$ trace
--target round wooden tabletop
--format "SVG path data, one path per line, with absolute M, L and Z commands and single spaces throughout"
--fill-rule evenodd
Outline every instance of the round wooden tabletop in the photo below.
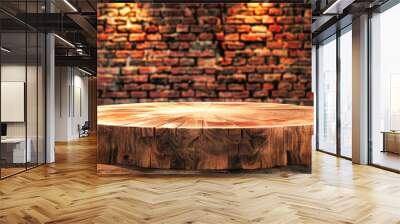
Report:
M 152 128 L 163 128 L 210 129 L 208 128 L 216 129 L 220 128 L 224 129 L 263 128 L 285 126 L 301 126 L 313 124 L 313 107 L 282 104 L 247 102 L 158 102 L 156 103 L 142 103 L 128 104 L 106 105 L 98 107 L 98 125 L 112 126 Z
M 311 163 L 311 143 L 313 116 L 313 109 L 310 107 L 281 104 L 242 102 L 159 102 L 153 103 L 128 104 L 99 106 L 98 111 L 98 164 L 130 165 L 141 168 L 199 170 L 261 169 L 280 166 L 293 165 L 300 165 L 309 167 Z

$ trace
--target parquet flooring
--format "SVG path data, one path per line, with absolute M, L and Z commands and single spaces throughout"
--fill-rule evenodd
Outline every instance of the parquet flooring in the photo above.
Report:
M 174 223 L 339 223 L 400 223 L 400 175 L 368 166 L 353 165 L 348 161 L 317 152 L 313 153 L 313 174 L 296 173 L 289 171 L 274 171 L 264 174 L 228 174 L 193 176 L 96 176 L 96 151 L 95 138 L 91 137 L 66 144 L 57 144 L 57 163 L 40 167 L 7 179 L 0 181 L 0 223 Z

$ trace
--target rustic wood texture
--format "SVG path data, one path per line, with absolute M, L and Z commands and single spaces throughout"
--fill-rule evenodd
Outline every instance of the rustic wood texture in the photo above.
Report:
M 260 169 L 291 165 L 311 166 L 311 139 L 313 127 L 313 108 L 309 107 L 281 104 L 239 102 L 235 103 L 209 102 L 196 102 L 186 103 L 152 103 L 99 106 L 98 111 L 98 164 L 106 164 L 132 166 L 142 168 L 188 170 L 221 170 L 244 169 Z
M 89 223 L 120 224 L 128 223 L 149 224 L 198 224 L 203 223 L 220 224 L 276 224 L 315 224 L 319 223 L 330 224 L 365 224 L 398 224 L 400 220 L 400 175 L 369 166 L 354 164 L 350 161 L 319 152 L 313 151 L 313 159 L 312 174 L 303 174 L 287 169 L 270 169 L 264 172 L 230 173 L 219 174 L 211 173 L 181 176 L 173 175 L 123 175 L 101 176 L 96 173 L 96 138 L 89 137 L 66 143 L 56 143 L 56 163 L 47 164 L 15 176 L 0 181 L 0 224 L 34 223 L 81 224 Z

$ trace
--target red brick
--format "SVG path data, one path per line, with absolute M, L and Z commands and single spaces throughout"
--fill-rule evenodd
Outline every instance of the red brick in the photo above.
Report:
M 201 67 L 212 67 L 216 65 L 216 59 L 214 58 L 198 58 L 197 61 L 197 65 Z
M 269 11 L 269 15 L 282 15 L 282 10 L 278 8 L 270 8 Z
M 288 51 L 286 50 L 281 50 L 275 49 L 272 51 L 272 55 L 275 56 L 286 57 L 288 55 Z
M 201 33 L 199 36 L 199 40 L 204 41 L 209 41 L 213 40 L 213 34 L 211 33 Z
M 288 81 L 296 81 L 297 79 L 297 75 L 288 73 L 287 73 L 283 75 L 283 80 Z
M 259 74 L 250 74 L 248 77 L 248 81 L 251 82 L 264 82 L 264 78 L 263 75 Z
M 199 4 L 195 3 L 183 6 L 176 4 L 121 3 L 104 6 L 99 10 L 98 35 L 98 66 L 98 91 L 100 103 L 123 103 L 180 100 L 247 101 L 308 104 L 312 103 L 310 58 L 311 54 L 311 11 L 302 5 L 267 3 L 256 3 L 214 4 Z M 124 16 L 118 14 L 121 9 Z M 110 69 L 113 65 L 117 69 Z
M 128 34 L 123 33 L 123 34 L 118 33 L 114 33 L 110 39 L 113 41 L 111 42 L 118 42 L 116 43 L 122 42 L 126 42 L 128 39 Z
M 294 91 L 290 91 L 288 94 L 289 97 L 296 98 L 301 98 L 305 96 L 305 92 L 302 90 L 292 90 Z
M 189 32 L 189 27 L 188 25 L 178 24 L 176 27 L 176 32 L 180 33 L 184 33 Z
M 130 84 L 126 84 L 123 86 L 123 90 L 128 91 L 135 90 L 139 90 L 139 85 L 136 83 L 128 83 Z
M 124 76 L 120 78 L 124 83 L 133 83 L 131 82 L 139 83 L 143 83 L 148 82 L 148 75 L 132 75 L 128 76 L 129 75 L 125 76 Z
M 285 90 L 291 90 L 292 88 L 292 84 L 289 82 L 280 82 L 278 86 L 279 91 L 280 90 L 284 89 Z
M 152 74 L 156 72 L 157 71 L 156 67 L 140 67 L 139 70 L 139 74 Z
M 293 65 L 297 60 L 298 59 L 294 58 L 281 57 L 280 59 L 280 63 L 282 64 L 289 65 Z
M 130 56 L 133 58 L 143 58 L 144 56 L 144 51 L 130 51 Z
M 227 41 L 238 41 L 239 39 L 239 34 L 237 33 L 234 33 L 230 34 L 225 34 L 224 39 Z
M 251 31 L 252 29 L 253 28 L 249 25 L 239 25 L 241 26 L 237 26 L 237 32 L 243 33 L 247 33 Z
M 146 36 L 147 40 L 153 41 L 157 41 L 162 40 L 162 38 L 161 34 L 156 33 L 154 34 L 147 34 Z
M 194 92 L 193 90 L 189 90 L 185 91 L 182 91 L 181 93 L 181 97 L 187 98 L 188 97 L 193 97 L 195 93 Z
M 168 44 L 166 42 L 160 41 L 155 41 L 151 43 L 151 46 L 156 49 L 161 49 L 163 50 L 168 48 Z
M 97 40 L 101 41 L 105 41 L 109 40 L 110 36 L 108 34 L 100 33 L 98 34 L 97 35 Z
M 147 36 L 143 33 L 136 33 L 138 34 L 134 33 L 136 34 L 130 34 L 129 37 L 129 41 L 144 41 L 146 37 Z
M 250 34 L 242 34 L 240 37 L 241 40 L 244 41 L 264 41 L 266 38 L 266 34 L 264 33 L 252 33 Z
M 275 40 L 277 41 L 267 41 L 267 45 L 266 43 L 267 48 L 274 49 L 278 49 L 283 48 L 286 46 L 284 45 L 285 43 L 280 40 Z
M 233 25 L 224 25 L 223 27 L 224 31 L 228 33 L 232 33 L 237 31 L 237 27 L 236 29 L 237 26 Z
M 228 89 L 231 90 L 243 90 L 245 89 L 243 84 L 239 84 L 231 83 L 233 84 L 228 84 Z
M 267 90 L 259 90 L 261 91 L 256 91 L 253 93 L 253 97 L 268 97 L 269 95 L 269 91 Z
M 141 43 L 137 43 L 136 46 L 137 49 L 148 49 L 152 47 L 152 44 L 149 42 L 145 42 Z
M 246 85 L 246 89 L 252 91 L 256 90 L 260 90 L 261 88 L 261 84 L 255 83 L 249 83 L 247 84 Z
M 302 48 L 303 44 L 302 42 L 298 41 L 292 41 L 288 42 L 288 48 L 293 48 L 291 49 L 296 48 L 294 49 L 298 48 Z
M 260 33 L 265 32 L 267 31 L 267 27 L 265 26 L 253 26 L 251 29 L 252 32 L 257 32 L 255 33 L 262 32 Z
M 160 33 L 171 33 L 175 32 L 175 28 L 173 26 L 167 25 L 162 25 L 164 26 L 159 26 L 159 28 L 158 28 Z
M 124 75 L 130 75 L 137 74 L 138 70 L 137 67 L 123 67 L 121 73 Z
M 263 77 L 264 80 L 267 81 L 280 81 L 282 76 L 281 74 L 265 74 Z
M 268 9 L 259 7 L 254 9 L 254 14 L 257 15 L 263 15 L 267 13 L 267 10 Z
M 275 88 L 274 87 L 273 83 L 265 83 L 262 85 L 262 89 L 266 90 L 270 90 Z
M 262 23 L 265 24 L 274 24 L 275 22 L 275 17 L 271 16 L 263 16 Z
M 118 75 L 120 70 L 118 67 L 100 67 L 97 69 L 97 73 L 99 74 L 103 74 Z
M 177 58 L 164 58 L 163 61 L 165 65 L 178 65 L 179 63 L 179 59 Z
M 274 33 L 278 33 L 282 31 L 282 26 L 278 25 L 270 25 L 268 28 L 268 30 Z
M 129 96 L 127 92 L 123 91 L 113 91 L 111 92 L 106 92 L 105 95 L 106 97 L 113 98 L 128 98 Z
M 155 25 L 146 25 L 144 28 L 146 33 L 154 33 L 158 32 L 158 27 Z
M 293 16 L 289 16 L 285 15 L 286 16 L 282 16 L 276 17 L 276 21 L 277 23 L 286 24 L 292 24 L 294 23 L 294 19 Z M 298 22 L 300 22 L 299 20 Z
M 242 42 L 223 42 L 222 44 L 223 48 L 231 50 L 239 50 L 244 48 L 245 46 L 246 45 Z
M 233 64 L 237 66 L 244 65 L 246 64 L 247 60 L 247 59 L 242 57 L 238 57 L 233 60 Z M 251 64 L 250 62 L 249 64 Z
M 248 64 L 251 65 L 263 65 L 265 62 L 265 58 L 263 57 L 252 57 L 248 59 Z
M 156 88 L 154 84 L 146 83 L 144 84 L 142 84 L 138 87 L 142 90 L 154 90 Z
M 127 24 L 129 25 L 118 26 L 118 28 L 117 28 L 119 32 L 123 32 L 136 33 L 141 33 L 143 31 L 143 27 L 141 25 L 135 24 Z
M 130 94 L 131 97 L 134 98 L 147 98 L 147 92 L 145 91 L 131 91 Z
M 244 23 L 249 24 L 260 24 L 262 23 L 262 19 L 261 17 L 249 16 L 244 18 Z
M 175 98 L 179 97 L 179 92 L 177 91 L 167 90 L 163 90 L 165 91 L 150 91 L 149 93 L 149 97 L 152 98 Z
M 179 64 L 183 66 L 190 66 L 195 64 L 195 60 L 193 59 L 186 58 L 182 58 L 179 60 Z

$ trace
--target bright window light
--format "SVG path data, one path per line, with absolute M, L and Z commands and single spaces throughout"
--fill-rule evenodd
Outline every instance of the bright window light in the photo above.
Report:
M 60 36 L 56 34 L 54 34 L 54 36 L 69 46 L 73 48 L 75 48 L 75 45 L 65 39 Z
M 78 10 L 67 0 L 63 0 L 65 4 L 67 4 L 74 12 L 78 12 Z

